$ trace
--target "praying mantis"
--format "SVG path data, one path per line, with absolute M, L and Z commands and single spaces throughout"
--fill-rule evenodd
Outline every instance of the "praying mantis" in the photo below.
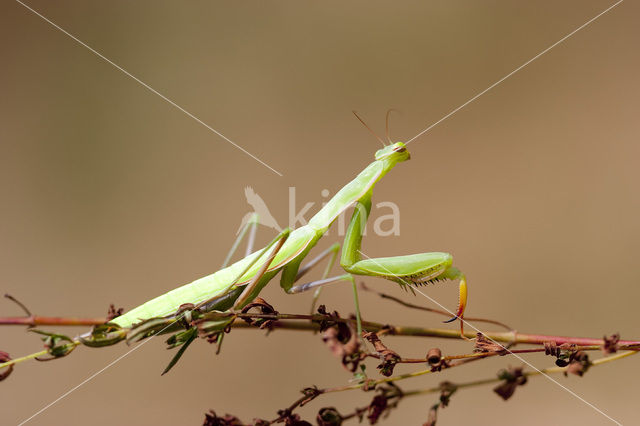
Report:
M 177 312 L 182 305 L 189 303 L 204 311 L 240 310 L 255 299 L 262 289 L 281 272 L 280 284 L 286 293 L 298 293 L 318 288 L 327 284 L 340 281 L 350 282 L 353 287 L 359 333 L 361 329 L 355 280 L 354 276 L 370 276 L 383 278 L 405 286 L 418 286 L 446 279 L 459 281 L 459 302 L 455 314 L 447 323 L 460 318 L 462 331 L 462 321 L 467 299 L 467 286 L 464 274 L 452 265 L 452 257 L 449 253 L 435 252 L 391 257 L 363 259 L 360 249 L 367 218 L 370 212 L 372 194 L 375 184 L 399 163 L 411 159 L 404 143 L 396 141 L 375 152 L 375 160 L 346 185 L 303 226 L 292 230 L 288 228 L 279 233 L 267 246 L 227 266 L 212 274 L 157 297 L 112 320 L 112 324 L 122 328 L 129 328 L 146 319 L 169 316 Z M 329 256 L 329 267 L 334 263 L 341 245 L 336 243 L 303 266 L 303 261 L 317 243 L 329 229 L 338 216 L 354 205 L 356 206 L 343 242 L 340 264 L 345 273 L 336 276 L 299 284 L 300 279 L 313 267 Z M 231 256 L 251 226 L 255 228 L 259 220 L 256 216 L 246 224 L 232 248 Z

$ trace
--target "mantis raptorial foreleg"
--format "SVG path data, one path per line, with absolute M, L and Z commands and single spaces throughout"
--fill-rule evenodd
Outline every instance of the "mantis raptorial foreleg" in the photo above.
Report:
M 341 261 L 342 268 L 350 274 L 376 276 L 397 282 L 402 286 L 419 286 L 445 279 L 454 280 L 459 279 L 459 301 L 455 316 L 446 322 L 450 322 L 456 319 L 460 319 L 461 329 L 461 335 L 464 336 L 463 329 L 463 313 L 466 305 L 467 293 L 466 279 L 463 273 L 456 268 L 452 267 L 452 257 L 447 253 L 434 252 L 392 257 L 362 259 L 361 245 L 366 223 L 371 207 L 371 190 L 359 198 L 345 237 Z M 337 279 L 348 279 L 346 275 Z M 353 282 L 353 276 L 349 279 Z

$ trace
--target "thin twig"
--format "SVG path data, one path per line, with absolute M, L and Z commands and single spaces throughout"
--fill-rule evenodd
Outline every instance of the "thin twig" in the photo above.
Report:
M 638 351 L 629 351 L 627 352 L 622 352 L 595 360 L 591 362 L 591 366 L 595 366 L 619 360 L 638 353 Z M 496 378 L 488 378 L 454 385 L 459 389 L 489 384 L 498 383 L 504 379 Z M 536 371 L 526 372 L 523 373 L 524 376 L 529 377 L 537 376 L 545 374 L 551 374 L 565 372 L 568 367 L 552 367 Z M 431 393 L 437 393 L 441 391 L 441 387 L 434 387 L 425 389 L 409 391 L 404 392 L 404 396 L 413 396 Z
M 466 359 L 485 358 L 493 356 L 507 356 L 513 354 L 538 353 L 543 353 L 547 350 L 544 348 L 530 348 L 528 349 L 517 349 L 506 351 L 482 352 L 454 355 L 443 356 L 441 359 L 447 361 Z M 398 363 L 415 364 L 428 362 L 427 358 L 400 358 L 395 362 Z M 572 350 L 577 351 L 592 351 L 601 350 L 603 347 L 596 345 L 590 346 L 577 346 L 571 347 Z M 618 348 L 620 350 L 635 350 L 635 346 L 623 345 Z M 373 358 L 379 359 L 382 357 L 378 354 L 368 353 L 365 356 Z
M 364 290 L 373 293 L 384 299 L 388 299 L 408 308 L 439 314 L 447 317 L 451 316 L 452 313 L 437 309 L 414 304 L 404 301 L 394 296 L 371 289 L 362 282 L 359 286 Z M 470 317 L 464 316 L 465 321 L 473 321 L 494 324 L 513 332 L 515 329 L 506 324 L 496 320 L 477 317 Z

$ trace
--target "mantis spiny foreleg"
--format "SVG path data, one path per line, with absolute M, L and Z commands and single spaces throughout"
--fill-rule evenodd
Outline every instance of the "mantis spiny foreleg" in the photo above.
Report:
M 361 245 L 366 223 L 371 207 L 371 191 L 368 191 L 358 202 L 345 237 L 341 261 L 341 266 L 350 274 L 376 276 L 397 282 L 402 286 L 418 286 L 436 282 L 444 279 L 459 280 L 459 302 L 455 315 L 448 322 L 459 318 L 461 322 L 461 335 L 464 336 L 463 329 L 463 316 L 467 298 L 467 286 L 464 274 L 456 268 L 452 267 L 452 258 L 450 254 L 437 252 L 381 258 L 372 258 L 362 259 Z

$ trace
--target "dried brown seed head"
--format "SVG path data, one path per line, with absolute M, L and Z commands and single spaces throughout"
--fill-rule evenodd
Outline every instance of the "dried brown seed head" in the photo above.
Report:
M 6 379 L 13 371 L 14 365 L 11 365 L 5 369 L 3 370 L 5 371 L 0 372 L 0 381 L 2 381 Z M 0 363 L 2 363 L 7 362 L 11 360 L 11 358 L 7 352 L 1 351 L 0 352 Z
M 500 370 L 497 376 L 505 381 L 493 389 L 495 393 L 496 393 L 505 400 L 508 400 L 513 394 L 518 386 L 526 385 L 527 379 L 523 372 L 523 367 L 509 367 L 511 368 Z
M 505 353 L 507 352 L 506 348 L 502 345 L 487 338 L 481 333 L 477 333 L 476 340 L 474 346 L 474 352 L 487 353 L 492 352 L 501 353 Z
M 333 407 L 325 407 L 320 409 L 317 415 L 316 420 L 318 426 L 338 426 L 342 425 L 343 418 L 339 412 Z
M 602 349 L 605 354 L 611 354 L 617 352 L 618 348 L 618 343 L 620 339 L 620 335 L 619 333 L 615 333 L 610 336 L 604 336 L 603 340 L 604 340 L 603 348 Z
M 432 366 L 438 366 L 441 364 L 442 358 L 442 353 L 440 349 L 438 348 L 431 348 L 427 353 L 427 354 L 426 358 L 428 363 Z

